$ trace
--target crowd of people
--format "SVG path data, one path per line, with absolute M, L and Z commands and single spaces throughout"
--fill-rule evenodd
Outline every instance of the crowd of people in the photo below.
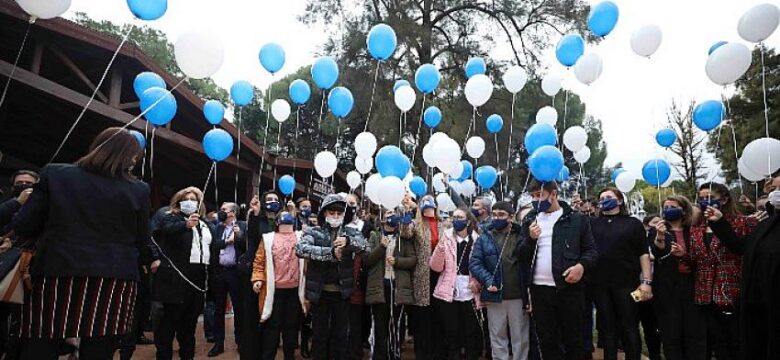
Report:
M 1 252 L 17 247 L 34 253 L 25 281 L 24 304 L 0 304 L 4 358 L 54 359 L 77 348 L 80 359 L 110 359 L 118 349 L 122 359 L 131 359 L 137 343 L 148 344 L 143 330 L 152 329 L 157 360 L 172 359 L 176 339 L 180 359 L 195 358 L 196 331 L 201 315 L 212 358 L 225 352 L 225 309 L 232 308 L 236 344 L 242 359 L 293 359 L 296 353 L 316 359 L 400 359 L 404 349 L 412 347 L 416 359 L 589 359 L 596 345 L 604 350 L 604 359 L 615 360 L 621 348 L 628 360 L 640 359 L 644 343 L 650 359 L 780 359 L 780 214 L 780 176 L 765 181 L 765 196 L 754 204 L 737 198 L 721 183 L 700 184 L 695 203 L 681 195 L 663 199 L 661 213 L 640 219 L 630 216 L 625 194 L 609 186 L 592 199 L 564 199 L 558 183 L 531 181 L 527 188 L 532 200 L 516 204 L 484 197 L 466 199 L 450 192 L 457 209 L 449 213 L 439 208 L 434 197 L 407 195 L 399 208 L 377 208 L 354 194 L 335 193 L 324 196 L 316 210 L 309 198 L 288 201 L 272 190 L 253 197 L 246 208 L 229 201 L 208 212 L 202 189 L 190 187 L 179 190 L 165 207 L 151 210 L 149 187 L 131 174 L 143 153 L 132 133 L 113 127 L 97 136 L 88 154 L 74 164 L 49 164 L 39 173 L 18 170 L 12 177 L 12 196 L 0 204 Z

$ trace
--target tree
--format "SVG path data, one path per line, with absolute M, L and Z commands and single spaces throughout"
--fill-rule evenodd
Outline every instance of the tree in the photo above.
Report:
M 705 177 L 703 173 L 705 169 L 703 162 L 703 152 L 702 145 L 705 139 L 694 126 L 692 120 L 692 112 L 695 104 L 691 101 L 686 107 L 682 107 L 673 100 L 667 112 L 668 126 L 676 132 L 677 140 L 669 149 L 680 159 L 673 163 L 674 168 L 683 179 L 689 189 L 695 189 L 697 185 L 697 181 Z

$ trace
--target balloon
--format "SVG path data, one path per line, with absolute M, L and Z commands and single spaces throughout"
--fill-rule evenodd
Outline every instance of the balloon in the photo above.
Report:
M 521 90 L 525 85 L 528 79 L 527 72 L 522 68 L 518 66 L 512 66 L 503 75 L 502 79 L 506 88 L 510 93 L 515 94 Z
M 732 83 L 744 75 L 751 65 L 752 59 L 752 55 L 750 50 L 746 45 L 739 43 L 727 43 L 717 48 L 708 58 L 705 68 L 708 77 L 715 83 L 719 85 L 727 85 Z
M 692 119 L 694 124 L 703 131 L 708 131 L 717 127 L 725 116 L 726 110 L 722 102 L 715 100 L 710 100 L 699 104 L 695 107 L 692 113 Z
M 753 172 L 760 175 L 768 177 L 780 168 L 780 140 L 773 138 L 766 137 L 754 140 L 747 144 L 742 152 L 742 158 L 745 166 Z
M 585 45 L 583 38 L 578 34 L 567 34 L 561 38 L 556 47 L 556 58 L 564 67 L 572 67 L 584 53 Z
M 424 111 L 423 118 L 425 125 L 432 129 L 437 127 L 440 123 L 442 119 L 442 114 L 439 108 L 435 106 L 430 106 Z
M 555 180 L 558 176 L 563 166 L 563 156 L 558 148 L 551 145 L 545 145 L 536 150 L 529 158 L 528 162 L 532 175 L 539 181 L 546 182 Z
M 378 171 L 383 178 L 392 177 L 396 177 L 400 179 L 404 178 L 411 168 L 411 165 L 409 160 L 397 146 L 388 145 L 381 148 L 377 153 L 375 160 L 375 165 Z
M 33 17 L 43 19 L 49 19 L 57 17 L 65 13 L 70 8 L 71 2 L 70 0 L 16 0 L 20 7 L 27 13 Z
M 780 20 L 780 11 L 775 4 L 765 3 L 754 6 L 741 16 L 738 25 L 738 33 L 743 39 L 749 42 L 758 43 L 763 41 L 771 35 L 776 29 Z
M 471 78 L 474 75 L 481 74 L 485 74 L 486 70 L 486 64 L 484 60 L 480 57 L 473 57 L 469 58 L 465 66 L 465 72 L 467 79 Z
M 223 63 L 224 57 L 224 50 L 222 42 L 213 34 L 205 32 L 197 32 L 193 31 L 182 34 L 177 40 L 174 46 L 174 54 L 178 66 L 185 75 L 192 79 L 200 79 L 210 77 L 219 70 Z
M 468 161 L 466 160 L 462 160 L 461 162 L 463 169 L 463 170 L 460 176 L 457 180 L 462 181 L 464 181 L 472 177 L 473 173 L 473 168 L 472 164 Z
M 418 90 L 425 94 L 430 93 L 437 88 L 441 78 L 438 68 L 432 64 L 423 64 L 416 70 L 415 75 L 415 83 Z
M 677 136 L 674 130 L 667 128 L 658 131 L 656 135 L 656 141 L 660 146 L 668 148 L 673 145 L 677 138 Z
M 458 162 L 453 170 L 448 174 L 450 179 L 450 182 L 457 182 L 457 178 L 458 180 L 462 175 L 464 171 L 465 170 L 462 162 Z
M 435 133 L 430 137 L 429 142 L 432 146 L 433 145 L 439 142 L 439 141 L 451 139 L 450 138 L 446 133 L 440 131 Z
M 354 103 L 354 99 L 350 90 L 344 87 L 337 87 L 332 89 L 328 95 L 328 105 L 332 114 L 338 118 L 345 118 L 352 110 Z
M 566 182 L 570 179 L 570 171 L 568 167 L 567 166 L 563 166 L 560 171 L 556 180 L 561 183 Z
M 589 159 L 591 155 L 591 150 L 587 147 L 583 147 L 583 148 L 576 152 L 574 155 L 575 160 L 579 163 L 582 164 L 586 163 Z
M 616 168 L 612 171 L 611 176 L 611 180 L 613 183 L 616 182 L 617 176 L 618 176 L 622 173 L 627 171 L 623 168 Z
M 555 96 L 560 90 L 562 85 L 561 84 L 562 80 L 559 75 L 552 74 L 548 74 L 542 79 L 541 86 L 544 93 L 549 96 Z
M 211 129 L 204 136 L 202 142 L 204 150 L 209 159 L 217 162 L 222 161 L 229 157 L 233 150 L 234 143 L 232 138 L 224 129 Z
M 649 160 L 649 161 L 645 163 L 642 169 L 642 174 L 645 181 L 652 186 L 659 186 L 664 183 L 670 178 L 671 172 L 671 168 L 668 162 L 662 159 Z
M 204 116 L 209 123 L 216 126 L 222 122 L 224 115 L 225 110 L 223 105 L 219 101 L 215 100 L 210 100 L 204 103 L 203 110 Z
M 623 172 L 617 176 L 615 182 L 616 186 L 621 192 L 626 193 L 630 192 L 634 187 L 636 183 L 636 179 L 632 175 L 627 172 Z
M 135 130 L 130 130 L 129 132 L 136 138 L 138 142 L 140 147 L 143 149 L 145 148 L 146 143 L 144 135 L 139 132 Z
M 318 153 L 315 157 L 314 162 L 315 169 L 319 176 L 325 178 L 332 176 L 335 172 L 337 168 L 338 161 L 336 155 L 329 151 L 323 151 Z
M 416 95 L 413 89 L 410 87 L 405 86 L 400 88 L 395 92 L 394 96 L 394 100 L 397 107 L 404 113 L 409 111 L 414 105 L 416 101 Z
M 436 192 L 446 192 L 446 186 L 445 186 L 443 181 L 444 175 L 443 173 L 437 173 L 433 176 L 432 181 L 433 187 Z
M 524 142 L 526 150 L 531 156 L 535 151 L 543 146 L 554 146 L 557 142 L 557 134 L 555 128 L 548 124 L 540 124 L 538 123 L 531 126 L 525 134 Z
M 360 173 L 364 175 L 369 173 L 373 168 L 373 158 L 371 157 L 363 158 L 359 156 L 355 158 L 355 164 L 356 170 Z
M 372 157 L 377 147 L 377 142 L 376 138 L 372 133 L 368 132 L 362 132 L 355 138 L 354 145 L 358 157 L 368 158 Z
M 140 99 L 140 107 L 142 112 L 146 112 L 144 116 L 148 121 L 157 126 L 163 126 L 170 122 L 176 114 L 177 108 L 177 103 L 175 97 L 169 92 L 162 88 L 155 87 L 145 90 Z
M 167 10 L 167 0 L 127 0 L 128 7 L 134 16 L 140 19 L 149 21 L 158 19 L 164 15 Z
M 285 62 L 285 51 L 279 44 L 275 43 L 267 43 L 261 47 L 259 54 L 259 59 L 262 66 L 265 70 L 273 74 L 279 71 L 283 66 Z
M 327 56 L 317 58 L 312 66 L 311 71 L 312 79 L 319 89 L 323 90 L 328 89 L 336 83 L 339 75 L 339 69 L 334 59 Z
M 485 150 L 485 144 L 484 140 L 480 137 L 475 136 L 468 139 L 466 146 L 467 154 L 471 157 L 475 159 L 480 158 L 483 154 Z
M 481 74 L 477 74 L 468 79 L 465 88 L 466 99 L 472 106 L 477 107 L 484 105 L 491 97 L 493 90 L 493 85 L 491 80 L 485 75 Z
M 601 57 L 595 53 L 587 53 L 580 58 L 575 65 L 574 69 L 574 73 L 577 80 L 586 85 L 589 85 L 599 78 L 602 72 L 603 66 Z
M 461 149 L 455 140 L 449 139 L 449 138 L 435 143 L 432 150 L 436 165 L 441 171 L 447 174 L 452 173 L 460 162 Z
M 497 114 L 491 114 L 486 120 L 486 126 L 489 132 L 494 134 L 500 132 L 503 126 L 503 120 L 501 116 Z
M 638 56 L 649 57 L 655 53 L 661 44 L 662 38 L 662 30 L 656 25 L 644 25 L 633 32 L 631 39 L 631 45 L 632 49 Z
M 368 177 L 365 184 L 365 191 L 369 198 L 375 203 L 379 203 L 378 195 L 380 188 L 380 183 L 382 179 L 381 175 L 375 173 Z
M 398 88 L 399 88 L 403 86 L 411 86 L 409 82 L 407 80 L 399 79 L 394 83 L 393 92 L 396 92 Z
M 281 193 L 287 196 L 293 194 L 296 184 L 295 180 L 292 176 L 288 175 L 283 175 L 278 181 L 279 189 Z
M 738 160 L 738 170 L 739 174 L 743 176 L 746 179 L 752 182 L 756 182 L 764 179 L 764 176 L 759 173 L 757 173 L 747 167 L 744 163 L 743 157 Z
M 555 126 L 557 122 L 558 116 L 557 110 L 550 106 L 545 106 L 538 111 L 536 117 L 536 122 L 539 124 L 547 124 L 553 126 Z
M 451 190 L 456 194 L 462 194 L 462 192 L 461 183 L 459 182 L 454 180 L 450 180 L 448 183 Z
M 254 89 L 252 85 L 247 81 L 243 80 L 238 81 L 234 82 L 230 89 L 230 94 L 231 98 L 236 105 L 241 106 L 245 106 L 251 103 L 254 96 Z
M 438 210 L 443 211 L 450 212 L 456 210 L 457 208 L 448 193 L 442 193 L 436 196 L 436 202 L 438 205 Z
M 426 164 L 429 168 L 433 168 L 436 167 L 436 160 L 433 155 L 433 148 L 434 144 L 431 144 L 430 142 L 424 146 L 423 149 L 423 159 Z
M 293 103 L 300 105 L 305 104 L 308 100 L 311 94 L 311 90 L 307 82 L 301 79 L 297 79 L 290 83 L 289 90 L 289 96 Z
M 588 18 L 588 27 L 594 35 L 601 37 L 608 35 L 616 26 L 619 16 L 619 10 L 616 4 L 611 1 L 604 1 L 591 8 Z
M 409 186 L 410 190 L 417 196 L 419 197 L 424 196 L 427 192 L 427 185 L 424 180 L 424 179 L 419 176 L 416 176 L 410 181 Z
M 281 123 L 288 119 L 291 113 L 291 109 L 290 105 L 286 100 L 282 99 L 277 99 L 271 103 L 271 113 L 274 118 L 277 122 Z
M 586 145 L 588 137 L 586 130 L 580 126 L 572 126 L 564 132 L 563 141 L 564 145 L 571 151 L 575 153 L 581 149 Z
M 461 190 L 463 195 L 469 197 L 475 194 L 476 190 L 476 185 L 473 180 L 468 179 L 470 180 L 466 180 L 461 183 Z
M 360 186 L 360 185 L 362 181 L 362 177 L 360 173 L 356 171 L 351 171 L 347 174 L 346 179 L 347 183 L 351 190 L 353 190 Z
M 133 85 L 133 89 L 139 100 L 144 91 L 150 88 L 154 87 L 158 87 L 164 89 L 166 88 L 166 84 L 164 80 L 158 75 L 152 72 L 142 72 L 137 75 L 134 80 Z
M 387 60 L 394 52 L 397 45 L 397 39 L 394 30 L 386 24 L 377 24 L 371 28 L 367 37 L 366 40 L 367 47 L 369 52 L 374 59 L 380 60 Z
M 710 55 L 716 50 L 720 47 L 728 43 L 729 42 L 723 41 L 718 41 L 710 47 L 708 51 L 708 55 Z
M 478 185 L 483 188 L 486 189 L 492 188 L 496 182 L 497 178 L 497 172 L 495 168 L 491 166 L 485 165 L 487 166 L 482 166 L 476 169 L 474 173 L 474 177 Z

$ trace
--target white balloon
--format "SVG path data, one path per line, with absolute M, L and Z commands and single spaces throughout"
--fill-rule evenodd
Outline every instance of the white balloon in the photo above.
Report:
M 219 70 L 223 63 L 224 57 L 224 50 L 222 42 L 215 36 L 211 33 L 195 31 L 182 34 L 177 40 L 174 47 L 174 53 L 177 64 L 183 73 L 188 77 L 192 79 L 200 79 L 210 77 Z
M 399 88 L 395 91 L 394 96 L 395 105 L 403 112 L 408 112 L 414 105 L 416 101 L 416 95 L 414 89 L 410 86 L 404 86 Z
M 362 179 L 361 174 L 356 171 L 351 171 L 347 174 L 346 179 L 347 183 L 352 190 L 353 190 L 360 186 Z
M 365 190 L 366 194 L 372 202 L 379 204 L 380 203 L 378 197 L 380 187 L 380 183 L 383 179 L 381 175 L 377 173 L 375 173 L 369 176 L 365 183 Z
M 485 141 L 481 137 L 475 136 L 470 138 L 469 138 L 466 144 L 466 149 L 469 156 L 475 159 L 479 158 L 484 154 L 485 148 Z
M 462 194 L 465 196 L 469 197 L 474 195 L 476 191 L 476 184 L 470 179 L 469 179 L 462 182 L 461 185 Z
M 589 85 L 599 78 L 602 72 L 603 66 L 601 57 L 595 53 L 587 53 L 578 59 L 574 67 L 574 73 L 576 78 L 582 83 L 586 85 Z
M 776 29 L 780 21 L 780 10 L 773 4 L 765 3 L 754 6 L 749 10 L 740 18 L 737 29 L 740 36 L 745 40 L 751 42 L 758 43 L 769 37 Z
M 336 172 L 337 166 L 338 161 L 336 155 L 329 151 L 322 151 L 315 156 L 314 163 L 315 169 L 320 176 L 324 178 L 330 177 Z
M 578 163 L 582 164 L 586 163 L 589 159 L 591 155 L 591 151 L 588 147 L 584 147 L 577 152 L 573 154 L 575 159 Z
M 450 197 L 447 193 L 442 193 L 438 195 L 437 194 L 436 201 L 438 206 L 438 210 L 443 211 L 450 212 L 456 210 L 456 207 L 454 203 Z
M 435 132 L 430 138 L 428 143 L 432 145 L 432 146 L 436 144 L 438 142 L 442 140 L 450 139 L 450 138 L 446 133 L 442 132 Z
M 742 158 L 745 166 L 753 172 L 765 176 L 770 176 L 780 168 L 780 139 L 768 138 L 760 138 L 752 141 L 742 150 Z
M 515 94 L 522 90 L 528 80 L 528 76 L 526 71 L 522 68 L 518 66 L 512 66 L 505 72 L 502 78 L 506 89 L 513 94 Z
M 57 17 L 63 14 L 70 8 L 71 0 L 16 0 L 20 7 L 27 13 L 33 17 L 43 19 L 49 19 Z
M 460 164 L 460 159 L 461 151 L 459 146 L 455 140 L 447 139 L 436 143 L 433 148 L 433 155 L 437 166 L 443 173 L 449 174 L 453 172 L 458 164 Z
M 632 49 L 636 54 L 645 57 L 649 57 L 655 53 L 661 44 L 662 38 L 662 30 L 656 25 L 653 24 L 649 25 L 645 25 L 635 30 L 633 33 L 630 41 Z
M 616 178 L 615 182 L 616 186 L 621 192 L 626 193 L 630 192 L 634 187 L 636 183 L 636 178 L 632 175 L 627 172 L 621 172 Z
M 459 162 L 455 167 L 455 169 L 449 174 L 450 178 L 457 179 L 459 179 L 461 176 L 464 170 L 464 168 L 462 162 Z
M 547 74 L 543 79 L 541 83 L 541 87 L 544 93 L 549 96 L 555 96 L 560 90 L 562 86 L 562 81 L 561 77 L 556 74 Z
M 550 106 L 545 106 L 538 111 L 536 115 L 536 123 L 542 123 L 549 124 L 553 126 L 556 126 L 558 118 L 558 114 L 556 109 Z
M 376 150 L 377 146 L 377 142 L 376 138 L 372 133 L 368 132 L 362 132 L 355 138 L 354 145 L 358 157 L 367 158 L 372 157 Z
M 379 183 L 379 187 L 378 196 L 379 203 L 386 208 L 394 208 L 400 205 L 406 192 L 405 186 L 402 180 L 394 176 L 384 177 Z
M 586 130 L 580 126 L 572 126 L 564 132 L 563 141 L 564 145 L 571 151 L 575 153 L 582 149 L 586 145 L 588 137 Z
M 373 158 L 371 157 L 365 158 L 358 156 L 355 160 L 355 165 L 356 169 L 359 173 L 364 175 L 369 173 L 373 168 Z
M 484 105 L 491 97 L 493 90 L 493 85 L 491 80 L 485 74 L 475 74 L 467 82 L 465 88 L 466 99 L 472 106 L 477 107 Z
M 273 101 L 271 105 L 271 112 L 274 119 L 281 123 L 288 119 L 289 115 L 290 117 L 291 109 L 290 105 L 285 99 L 278 99 Z
M 446 187 L 443 181 L 444 175 L 443 173 L 437 173 L 433 176 L 432 181 L 432 185 L 435 191 L 438 192 L 446 192 Z
M 744 163 L 743 158 L 738 159 L 738 171 L 741 176 L 748 180 L 752 182 L 756 182 L 761 180 L 765 177 L 758 173 L 757 173 L 746 167 Z
M 705 69 L 710 80 L 719 85 L 727 85 L 732 83 L 744 75 L 751 65 L 752 59 L 752 55 L 750 50 L 745 44 L 731 42 L 718 47 L 708 58 Z
M 449 183 L 449 187 L 457 194 L 462 194 L 462 188 L 461 183 L 455 180 L 450 180 Z
M 423 147 L 423 159 L 427 166 L 431 168 L 437 167 L 436 166 L 436 159 L 433 155 L 433 146 L 430 142 Z

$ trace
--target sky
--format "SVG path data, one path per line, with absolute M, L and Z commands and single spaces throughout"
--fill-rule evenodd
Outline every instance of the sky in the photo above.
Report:
M 554 45 L 558 39 L 554 39 L 544 57 L 550 71 L 564 75 L 564 87 L 579 95 L 586 105 L 587 113 L 601 119 L 608 150 L 607 167 L 621 162 L 628 171 L 639 176 L 643 162 L 656 157 L 674 158 L 655 143 L 654 134 L 666 124 L 666 110 L 673 100 L 682 103 L 718 99 L 724 91 L 734 92 L 716 85 L 709 80 L 704 71 L 708 48 L 717 41 L 744 42 L 737 34 L 737 24 L 741 15 L 753 6 L 765 2 L 760 0 L 659 0 L 653 1 L 613 0 L 621 10 L 617 28 L 599 44 L 588 46 L 586 52 L 596 52 L 603 58 L 603 72 L 600 78 L 590 86 L 579 84 L 554 58 Z M 277 78 L 313 62 L 326 39 L 323 29 L 304 25 L 296 17 L 304 11 L 306 0 L 264 1 L 238 0 L 168 0 L 168 12 L 161 19 L 151 22 L 143 22 L 132 17 L 123 0 L 75 0 L 65 17 L 72 18 L 75 12 L 84 12 L 92 18 L 120 23 L 134 22 L 163 30 L 172 42 L 182 33 L 195 29 L 210 31 L 223 41 L 225 49 L 225 63 L 213 77 L 218 85 L 227 88 L 236 80 L 247 80 L 264 90 L 274 79 L 259 66 L 258 49 L 267 42 L 275 42 L 282 45 L 286 53 L 286 63 Z M 633 54 L 630 45 L 631 32 L 645 24 L 656 24 L 663 30 L 663 39 L 658 51 L 649 59 Z M 780 45 L 780 31 L 776 31 L 765 43 L 775 49 Z M 506 59 L 510 52 L 499 46 L 489 55 L 498 59 Z M 718 176 L 717 168 L 712 166 L 711 176 Z M 709 155 L 708 162 L 713 165 L 713 159 Z M 539 86 L 530 82 L 527 86 Z

